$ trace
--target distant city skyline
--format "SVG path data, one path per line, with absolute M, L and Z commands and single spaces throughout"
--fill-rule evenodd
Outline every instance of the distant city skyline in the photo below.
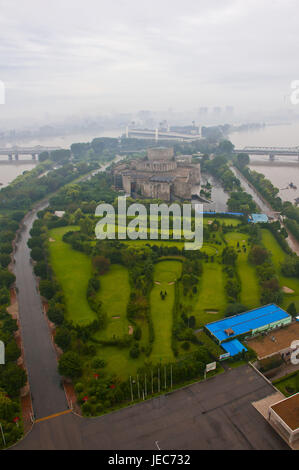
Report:
M 298 79 L 297 52 L 299 3 L 295 0 L 250 0 L 246 1 L 232 0 L 187 0 L 183 2 L 176 0 L 153 1 L 148 4 L 136 0 L 124 1 L 69 0 L 46 2 L 26 0 L 26 8 L 20 8 L 20 0 L 0 0 L 1 7 L 0 30 L 0 48 L 1 60 L 0 79 L 6 86 L 6 104 L 0 106 L 0 126 L 22 127 L 66 119 L 117 113 L 136 113 L 144 108 L 163 115 L 163 111 L 172 108 L 179 112 L 198 113 L 199 108 L 233 107 L 236 117 L 255 115 L 257 120 L 274 113 L 299 113 L 298 107 L 292 106 L 289 99 L 291 82 Z

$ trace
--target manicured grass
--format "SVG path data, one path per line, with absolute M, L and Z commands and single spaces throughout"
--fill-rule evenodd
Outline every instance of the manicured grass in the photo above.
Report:
M 226 296 L 224 288 L 224 275 L 222 271 L 223 266 L 217 262 L 204 263 L 203 273 L 199 288 L 199 294 L 194 308 L 193 315 L 196 317 L 198 325 L 204 325 L 222 318 L 227 304 Z M 213 314 L 207 312 L 215 312 Z
M 299 279 L 287 277 L 282 275 L 280 267 L 282 263 L 287 255 L 282 249 L 270 231 L 266 229 L 262 229 L 262 240 L 264 245 L 272 254 L 272 259 L 275 266 L 277 270 L 279 280 L 281 287 L 285 286 L 293 290 L 294 290 L 294 294 L 284 294 L 283 308 L 287 308 L 290 303 L 294 302 L 298 312 L 299 308 Z
M 216 218 L 213 215 L 209 216 L 205 216 L 203 219 L 203 223 L 208 225 L 209 221 L 213 221 L 216 220 L 222 224 L 237 226 L 241 224 L 241 222 L 239 219 L 231 218 Z
M 235 232 L 228 232 L 225 236 L 227 242 L 237 250 L 242 250 L 238 254 L 237 267 L 238 273 L 240 277 L 242 288 L 240 302 L 249 309 L 256 307 L 260 305 L 260 288 L 256 273 L 255 267 L 250 264 L 248 260 L 248 256 L 250 248 L 248 245 L 248 235 L 246 234 Z M 246 253 L 244 253 L 242 246 L 245 245 L 246 247 Z M 237 244 L 239 243 L 239 249 Z
M 150 297 L 151 316 L 153 323 L 155 335 L 155 339 L 152 352 L 150 358 L 153 362 L 164 361 L 169 361 L 174 359 L 171 343 L 173 319 L 173 309 L 175 297 L 175 289 L 174 285 L 169 285 L 170 282 L 174 282 L 181 276 L 182 264 L 178 261 L 163 261 L 155 264 L 154 281 L 160 282 L 159 286 L 155 284 L 151 292 Z M 167 295 L 163 301 L 160 295 L 160 291 L 167 292 Z
M 71 230 L 79 230 L 75 225 L 54 229 L 49 232 L 49 237 L 55 242 L 49 242 L 50 255 L 51 259 L 51 265 L 57 279 L 63 290 L 65 296 L 67 308 L 67 319 L 72 321 L 76 324 L 85 325 L 96 319 L 96 315 L 89 306 L 86 296 L 88 282 L 92 275 L 92 270 L 91 259 L 86 255 L 77 251 L 73 250 L 69 244 L 63 242 L 62 238 L 64 234 Z
M 97 336 L 98 339 L 117 337 L 122 337 L 129 332 L 129 323 L 127 317 L 127 305 L 129 300 L 130 290 L 128 270 L 124 266 L 118 265 L 111 265 L 108 273 L 100 277 L 100 290 L 97 298 L 102 301 L 103 310 L 108 316 L 108 327 Z M 112 318 L 114 317 L 121 317 L 119 318 Z
M 51 230 L 48 236 L 56 242 L 49 242 L 51 264 L 58 281 L 64 292 L 67 308 L 67 318 L 77 324 L 84 325 L 96 319 L 96 315 L 89 307 L 86 297 L 88 280 L 92 277 L 91 261 L 88 256 L 72 249 L 68 244 L 62 241 L 63 234 L 71 230 L 79 230 L 75 225 Z M 100 278 L 101 288 L 98 294 L 109 317 L 109 323 L 106 330 L 95 335 L 97 339 L 111 338 L 114 334 L 119 337 L 128 332 L 128 321 L 126 315 L 126 308 L 130 290 L 127 269 L 121 266 L 111 265 L 110 272 Z M 131 374 L 136 374 L 137 368 L 143 366 L 144 356 L 140 356 L 137 360 L 130 357 L 128 348 L 122 349 L 115 347 L 105 347 L 98 345 L 96 356 L 103 359 L 107 362 L 106 370 L 124 380 Z M 93 376 L 88 369 L 88 363 L 86 363 L 85 377 Z M 111 316 L 120 316 L 120 320 L 113 320 Z M 148 333 L 145 328 L 145 339 Z
M 297 378 L 296 378 L 299 373 L 299 371 L 288 375 L 282 379 L 277 380 L 273 383 L 278 390 L 288 397 L 298 392 L 297 385 Z M 287 391 L 287 388 L 292 390 L 292 392 Z

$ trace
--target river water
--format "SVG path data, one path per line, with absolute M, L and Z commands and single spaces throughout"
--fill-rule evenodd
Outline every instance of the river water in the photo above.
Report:
M 83 134 L 74 134 L 63 136 L 39 138 L 23 141 L 14 141 L 2 143 L 0 146 L 5 147 L 10 147 L 16 145 L 18 146 L 31 147 L 39 145 L 44 146 L 52 146 L 56 147 L 69 148 L 72 143 L 77 142 L 89 142 L 98 137 L 110 137 L 117 138 L 122 134 L 123 130 L 119 129 L 113 129 L 108 131 L 96 131 Z M 28 160 L 28 156 L 19 155 L 19 162 L 8 162 L 6 157 L 0 155 L 0 188 L 6 186 L 18 176 L 22 174 L 25 171 L 29 171 L 35 167 L 36 162 L 22 162 L 23 159 Z
M 289 201 L 294 202 L 299 196 L 299 163 L 296 157 L 276 157 L 274 162 L 270 162 L 268 156 L 251 156 L 250 168 L 264 174 L 276 187 L 280 189 L 279 195 L 283 201 Z M 299 146 L 299 122 L 293 124 L 285 125 L 267 126 L 259 130 L 234 133 L 230 135 L 230 139 L 237 148 L 243 148 L 249 146 L 266 146 L 289 147 L 295 147 Z M 288 187 L 292 182 L 298 189 L 292 189 Z

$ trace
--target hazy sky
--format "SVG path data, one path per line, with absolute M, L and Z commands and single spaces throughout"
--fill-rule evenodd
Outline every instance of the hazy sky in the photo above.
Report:
M 96 112 L 100 113 L 134 111 L 140 109 L 166 109 L 170 106 L 176 110 L 196 109 L 201 105 L 209 106 L 230 104 L 242 109 L 278 108 L 283 106 L 290 89 L 290 82 L 299 78 L 298 54 L 299 34 L 299 0 L 41 0 L 0 0 L 0 79 L 7 85 L 6 105 L 0 105 L 0 120 L 6 117 L 40 116 L 44 118 L 46 113 L 64 116 L 74 113 Z

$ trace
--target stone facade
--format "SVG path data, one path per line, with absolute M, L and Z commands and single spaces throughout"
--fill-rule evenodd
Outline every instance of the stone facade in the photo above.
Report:
M 200 184 L 201 175 L 200 170 L 200 164 L 191 164 L 192 159 L 191 156 L 182 156 L 174 157 L 174 152 L 173 148 L 149 148 L 147 158 L 143 160 L 132 160 L 126 163 L 121 163 L 114 168 L 114 182 L 116 187 L 123 190 L 130 196 L 159 199 L 166 201 L 170 201 L 174 199 L 190 200 L 192 196 L 192 187 Z

